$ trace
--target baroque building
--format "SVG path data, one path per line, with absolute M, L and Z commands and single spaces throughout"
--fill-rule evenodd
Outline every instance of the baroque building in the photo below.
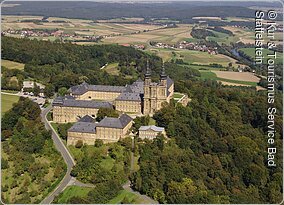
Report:
M 159 83 L 153 82 L 152 83 L 151 76 L 149 66 L 147 61 L 147 70 L 145 75 L 144 90 L 144 105 L 143 114 L 148 115 L 153 115 L 154 113 L 162 108 L 162 104 L 165 102 L 169 103 L 171 98 L 173 97 L 174 89 L 174 83 L 165 73 L 164 63 L 163 65 Z
M 75 122 L 83 116 L 88 115 L 95 117 L 99 109 L 103 107 L 113 108 L 123 113 L 126 113 L 134 115 L 153 115 L 156 111 L 160 110 L 165 102 L 169 103 L 173 97 L 174 89 L 174 82 L 165 73 L 164 64 L 162 67 L 159 82 L 152 82 L 151 77 L 151 73 L 148 61 L 147 62 L 147 67 L 145 75 L 145 80 L 143 81 L 139 79 L 130 85 L 122 86 L 96 85 L 91 85 L 85 82 L 79 85 L 69 88 L 70 96 L 60 97 L 56 98 L 53 103 L 53 118 L 54 122 L 60 123 Z
M 162 135 L 166 136 L 166 133 L 164 128 L 162 127 L 158 127 L 154 125 L 150 125 L 152 126 L 141 126 L 139 129 L 139 138 L 143 139 L 147 139 L 152 140 L 157 137 L 158 134 L 164 134 Z
M 118 140 L 126 137 L 132 125 L 133 121 L 131 117 L 125 114 L 123 114 L 117 118 L 107 117 L 97 123 L 94 122 L 92 117 L 88 116 L 85 116 L 72 126 L 68 131 L 67 145 L 75 145 L 80 140 L 84 143 L 82 144 L 94 145 L 95 141 L 98 139 L 102 140 L 105 143 L 117 142 Z

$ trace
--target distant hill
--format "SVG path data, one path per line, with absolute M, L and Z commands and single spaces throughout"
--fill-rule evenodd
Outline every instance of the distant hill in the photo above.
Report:
M 93 19 L 95 20 L 100 19 L 110 19 L 124 17 L 133 17 L 154 18 L 165 18 L 165 17 L 179 20 L 184 23 L 192 22 L 192 17 L 201 16 L 218 16 L 222 18 L 229 17 L 254 17 L 255 10 L 247 8 L 249 6 L 276 6 L 268 3 L 244 2 L 177 2 L 155 3 L 122 3 L 100 2 L 88 2 L 84 1 L 80 2 L 62 2 L 64 1 L 36 2 L 32 1 L 28 2 L 16 2 L 9 1 L 9 4 L 20 4 L 12 7 L 2 7 L 2 15 L 36 15 L 53 16 L 70 18 Z

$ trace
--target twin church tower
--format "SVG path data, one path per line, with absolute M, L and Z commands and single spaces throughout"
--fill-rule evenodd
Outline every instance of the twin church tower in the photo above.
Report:
M 163 63 L 161 72 L 160 76 L 160 79 L 158 83 L 154 82 L 152 82 L 151 77 L 151 72 L 149 67 L 149 63 L 147 60 L 147 67 L 145 75 L 144 85 L 144 89 L 143 110 L 143 114 L 146 115 L 152 115 L 157 111 L 161 109 L 164 102 L 168 102 L 169 103 L 171 98 L 173 97 L 174 89 L 174 84 L 173 80 L 168 77 L 165 72 L 164 64 Z

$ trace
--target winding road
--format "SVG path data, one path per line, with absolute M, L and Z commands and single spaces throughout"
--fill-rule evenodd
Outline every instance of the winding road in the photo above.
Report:
M 47 108 L 42 109 L 41 118 L 44 123 L 47 130 L 51 130 L 52 134 L 52 138 L 56 148 L 61 154 L 67 166 L 67 171 L 63 179 L 59 184 L 41 203 L 42 204 L 50 204 L 58 194 L 60 194 L 67 186 L 74 185 L 84 187 L 94 187 L 94 185 L 89 184 L 85 184 L 79 181 L 75 178 L 70 175 L 72 169 L 75 164 L 75 162 L 73 158 L 64 144 L 60 138 L 57 133 L 51 125 L 49 121 L 47 120 L 47 116 L 48 112 L 53 108 L 50 104 Z M 130 181 L 127 182 L 127 183 L 123 185 L 123 189 L 124 189 L 139 196 L 140 197 L 146 202 L 150 204 L 157 204 L 159 203 L 155 201 L 149 197 L 145 195 L 141 195 L 140 193 L 133 190 L 130 185 Z M 134 155 L 132 151 L 131 153 L 131 171 L 133 171 L 134 165 Z M 134 149 L 134 138 L 132 138 L 132 149 Z
M 52 138 L 56 148 L 61 154 L 67 166 L 67 171 L 63 179 L 59 184 L 54 191 L 49 194 L 41 203 L 42 204 L 49 204 L 53 201 L 55 196 L 62 192 L 68 185 L 73 178 L 72 178 L 70 174 L 73 166 L 75 165 L 75 162 L 71 155 L 61 140 L 57 133 L 51 125 L 49 121 L 47 120 L 47 116 L 48 112 L 53 108 L 50 104 L 48 107 L 42 110 L 41 116 L 42 120 L 44 123 L 47 130 L 51 130 L 52 132 Z

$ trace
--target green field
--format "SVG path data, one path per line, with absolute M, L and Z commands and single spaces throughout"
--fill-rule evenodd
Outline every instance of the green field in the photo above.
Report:
M 206 39 L 210 41 L 214 41 L 221 45 L 223 43 L 229 45 L 231 44 L 229 43 L 234 43 L 238 41 L 239 39 L 239 37 L 235 36 L 231 36 L 225 33 L 215 31 L 211 30 L 210 31 L 216 35 L 216 37 L 212 36 L 208 36 Z
M 182 59 L 185 63 L 192 64 L 196 64 L 208 66 L 213 63 L 223 65 L 221 66 L 227 67 L 230 62 L 236 67 L 236 60 L 227 56 L 221 54 L 215 55 L 208 54 L 207 52 L 197 51 L 193 50 L 175 49 L 154 48 L 150 49 L 146 51 L 157 55 L 163 59 L 165 61 L 170 61 L 171 59 L 175 60 L 176 59 Z
M 121 202 L 126 201 L 129 203 L 137 202 L 136 203 L 138 202 L 136 201 L 138 197 L 133 193 L 129 192 L 125 190 L 123 190 L 119 192 L 118 196 L 117 196 L 108 202 L 108 204 L 121 204 Z
M 257 86 L 257 83 L 256 82 L 242 81 L 228 79 L 216 77 L 218 76 L 214 73 L 210 71 L 206 71 L 200 70 L 201 77 L 200 78 L 204 80 L 206 79 L 217 80 L 226 82 L 239 84 L 253 86 Z
M 156 121 L 151 117 L 149 121 L 149 125 L 156 125 Z
M 57 200 L 57 203 L 62 204 L 66 204 L 70 198 L 75 197 L 81 197 L 83 198 L 87 196 L 90 190 L 92 190 L 92 188 L 87 187 L 73 186 L 69 186 L 60 194 Z
M 14 103 L 15 103 L 19 100 L 19 96 L 5 94 L 1 94 L 1 111 L 2 115 L 10 109 L 12 108 L 13 104 Z
M 240 50 L 244 52 L 244 53 L 248 55 L 252 58 L 254 59 L 255 57 L 255 48 L 240 48 L 242 49 L 238 49 Z M 283 62 L 283 53 L 281 53 L 277 52 L 276 55 L 275 63 L 278 64 L 284 63 Z M 274 54 L 274 51 L 271 51 L 267 49 L 263 49 L 263 55 L 264 59 L 263 62 L 266 63 L 268 58 L 267 54 Z M 273 57 L 269 57 L 272 58 L 273 60 Z
M 112 75 L 119 75 L 118 63 L 110 63 L 112 64 L 108 64 L 103 70 L 104 70 L 108 73 Z
M 1 62 L 1 66 L 3 66 L 9 69 L 16 69 L 23 70 L 25 65 L 25 64 L 20 63 L 8 60 L 3 60 L 2 58 Z

